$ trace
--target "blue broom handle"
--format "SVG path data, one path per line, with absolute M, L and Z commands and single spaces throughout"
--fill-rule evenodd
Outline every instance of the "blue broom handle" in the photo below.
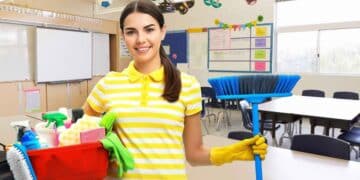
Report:
M 253 126 L 253 134 L 255 135 L 259 134 L 260 131 L 258 130 L 260 129 L 259 126 L 258 108 L 258 103 L 252 103 L 252 108 Z M 256 155 L 255 158 L 256 177 L 256 180 L 262 180 L 262 169 L 261 160 L 259 155 Z

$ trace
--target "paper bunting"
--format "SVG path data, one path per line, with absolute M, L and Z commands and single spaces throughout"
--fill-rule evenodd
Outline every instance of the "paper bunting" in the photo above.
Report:
M 261 15 L 259 15 L 256 20 L 251 21 L 243 24 L 229 24 L 222 22 L 218 19 L 215 19 L 214 21 L 215 25 L 216 25 L 221 28 L 226 29 L 233 29 L 235 32 L 237 29 L 241 30 L 245 30 L 247 28 L 251 28 L 257 26 L 258 23 L 263 21 L 264 17 Z

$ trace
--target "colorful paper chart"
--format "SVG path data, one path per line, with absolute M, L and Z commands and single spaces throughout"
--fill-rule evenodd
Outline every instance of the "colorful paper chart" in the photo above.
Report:
M 255 47 L 258 48 L 265 48 L 266 46 L 266 39 L 264 38 L 256 38 L 255 41 Z
M 256 27 L 255 30 L 255 35 L 258 37 L 262 37 L 267 35 L 267 28 L 265 27 Z
M 255 59 L 265 59 L 266 57 L 266 51 L 262 49 L 257 49 L 259 50 L 255 50 Z
M 265 71 L 266 69 L 266 62 L 255 62 L 255 71 Z

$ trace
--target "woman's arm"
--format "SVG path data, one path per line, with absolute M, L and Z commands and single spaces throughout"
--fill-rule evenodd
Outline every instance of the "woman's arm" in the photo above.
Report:
M 254 137 L 242 140 L 226 146 L 217 147 L 213 147 L 211 150 L 203 147 L 201 131 L 201 124 L 200 115 L 198 112 L 197 114 L 189 116 L 185 118 L 185 128 L 183 136 L 186 156 L 187 161 L 193 166 L 200 165 L 221 165 L 225 163 L 230 163 L 235 160 L 253 160 L 255 154 L 260 155 L 261 159 L 265 159 L 265 156 L 267 152 L 267 145 L 265 142 L 265 138 L 259 135 L 254 136 Z
M 99 116 L 102 114 L 100 113 L 99 113 L 94 110 L 93 111 L 93 107 L 92 109 L 88 102 L 84 102 L 86 103 L 83 105 L 83 108 L 84 114 L 92 116 Z
M 210 159 L 210 151 L 209 149 L 204 147 L 203 144 L 202 139 L 201 124 L 200 113 L 198 113 L 193 115 L 185 117 L 185 126 L 183 135 L 184 143 L 185 148 L 186 158 L 189 163 L 194 166 L 199 165 L 209 165 L 211 164 Z

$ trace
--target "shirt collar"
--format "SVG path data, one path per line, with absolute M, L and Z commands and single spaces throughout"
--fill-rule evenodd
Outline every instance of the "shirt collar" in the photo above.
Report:
M 135 82 L 139 80 L 140 79 L 145 76 L 149 76 L 153 81 L 158 82 L 162 81 L 164 78 L 164 68 L 162 65 L 159 69 L 155 70 L 147 75 L 143 74 L 142 73 L 137 71 L 134 64 L 134 61 L 131 61 L 128 67 L 128 70 L 129 78 L 131 82 Z

